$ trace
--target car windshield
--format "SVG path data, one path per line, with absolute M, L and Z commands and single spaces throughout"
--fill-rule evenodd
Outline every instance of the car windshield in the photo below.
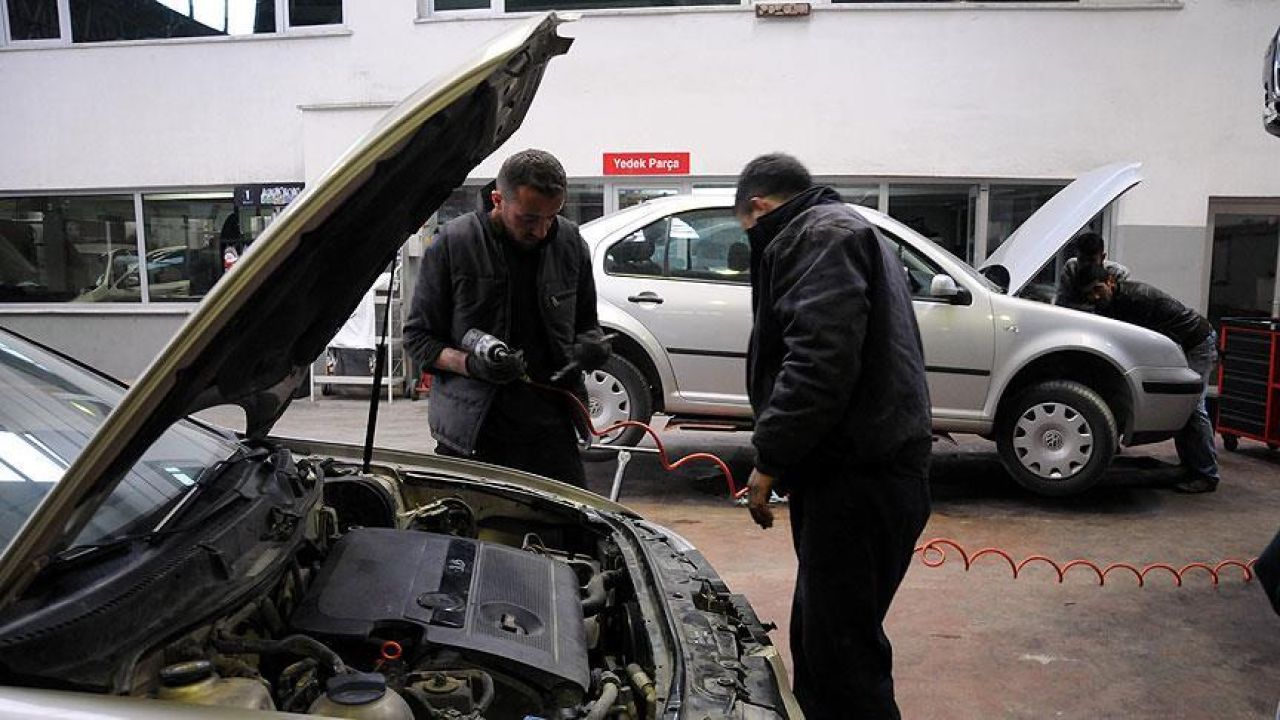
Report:
M 0 548 L 6 548 L 47 493 L 57 483 L 124 394 L 123 388 L 67 362 L 58 356 L 8 334 L 0 333 Z M 73 544 L 93 543 L 146 529 L 210 466 L 233 455 L 238 444 L 185 420 L 167 430 L 136 464 L 97 511 Z

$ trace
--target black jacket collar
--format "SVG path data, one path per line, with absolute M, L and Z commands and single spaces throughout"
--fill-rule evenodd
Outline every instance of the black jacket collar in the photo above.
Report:
M 756 223 L 747 233 L 753 249 L 761 252 L 798 214 L 818 205 L 844 202 L 833 188 L 825 186 L 812 186 L 758 219 Z

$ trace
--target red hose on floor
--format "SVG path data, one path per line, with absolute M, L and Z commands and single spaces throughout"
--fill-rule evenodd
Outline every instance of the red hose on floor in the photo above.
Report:
M 933 538 L 915 548 L 915 552 L 920 554 L 922 562 L 928 567 L 934 568 L 942 566 L 946 562 L 948 549 L 953 549 L 963 562 L 965 571 L 969 571 L 976 561 L 987 556 L 1002 558 L 1011 568 L 1014 579 L 1018 578 L 1023 569 L 1034 563 L 1046 564 L 1054 569 L 1060 584 L 1064 582 L 1067 572 L 1078 567 L 1091 571 L 1097 578 L 1100 586 L 1105 585 L 1106 578 L 1113 571 L 1121 570 L 1136 577 L 1139 587 L 1144 587 L 1147 575 L 1157 570 L 1172 576 L 1176 587 L 1181 587 L 1185 576 L 1195 569 L 1207 573 L 1215 587 L 1219 584 L 1221 573 L 1226 568 L 1239 568 L 1246 583 L 1255 577 L 1252 569 L 1256 559 L 1245 561 L 1228 559 L 1213 565 L 1196 562 L 1177 568 L 1165 563 L 1155 563 L 1139 567 L 1125 563 L 1112 563 L 1102 567 L 1088 560 L 1076 559 L 1062 564 L 1042 555 L 1031 555 L 1017 563 L 1008 552 L 998 548 L 987 547 L 970 554 L 956 542 L 946 538 Z
M 739 488 L 729 467 L 722 459 L 710 453 L 700 452 L 689 454 L 673 462 L 669 461 L 665 446 L 654 429 L 648 425 L 637 421 L 627 420 L 615 423 L 603 429 L 596 429 L 592 423 L 589 410 L 576 395 L 564 389 L 536 383 L 532 383 L 537 387 L 558 393 L 570 399 L 579 412 L 588 430 L 594 437 L 602 438 L 617 430 L 628 427 L 636 427 L 642 429 L 655 443 L 661 465 L 666 471 L 671 472 L 690 462 L 702 460 L 714 463 L 724 476 L 730 496 L 736 499 L 746 495 L 747 488 Z
M 1102 567 L 1088 560 L 1076 559 L 1061 564 L 1043 555 L 1031 555 L 1020 561 L 1015 561 L 1010 553 L 999 548 L 987 547 L 970 554 L 959 544 L 947 538 L 933 538 L 916 547 L 914 552 L 920 554 L 923 564 L 932 568 L 940 567 L 946 562 L 948 548 L 953 549 L 962 559 L 965 571 L 969 571 L 977 560 L 989 556 L 1001 558 L 1010 566 L 1014 580 L 1029 565 L 1036 563 L 1047 565 L 1055 571 L 1059 585 L 1064 582 L 1066 574 L 1074 568 L 1085 568 L 1096 576 L 1100 586 L 1104 586 L 1109 573 L 1120 570 L 1135 577 L 1139 587 L 1144 587 L 1147 575 L 1155 571 L 1161 571 L 1172 576 L 1176 587 L 1182 587 L 1184 578 L 1192 571 L 1199 570 L 1207 573 L 1215 587 L 1219 584 L 1222 571 L 1227 568 L 1239 568 L 1246 583 L 1254 578 L 1253 567 L 1257 558 L 1247 561 L 1227 559 L 1213 565 L 1198 562 L 1186 564 L 1180 568 L 1164 563 L 1154 563 L 1139 567 L 1126 563 L 1112 563 Z M 739 488 L 730 469 L 722 459 L 712 454 L 703 452 L 693 453 L 672 462 L 668 458 L 665 447 L 656 431 L 647 424 L 629 420 L 615 423 L 603 429 L 596 429 L 591 421 L 589 410 L 576 395 L 560 388 L 538 385 L 545 389 L 557 392 L 571 399 L 584 421 L 586 427 L 593 436 L 602 438 L 615 431 L 628 427 L 638 427 L 654 440 L 662 467 L 669 473 L 689 462 L 702 460 L 714 463 L 724 475 L 730 495 L 736 499 L 745 496 L 747 488 Z

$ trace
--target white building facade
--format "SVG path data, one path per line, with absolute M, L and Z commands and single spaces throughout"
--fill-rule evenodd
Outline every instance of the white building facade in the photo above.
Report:
M 1275 275 L 1280 236 L 1280 144 L 1261 127 L 1261 57 L 1280 20 L 1276 0 L 1081 0 L 1077 2 L 821 2 L 805 17 L 759 17 L 750 3 L 622 8 L 645 0 L 552 3 L 506 0 L 0 0 L 0 324 L 95 360 L 105 369 L 129 378 L 140 370 L 207 289 L 298 188 L 317 177 L 392 104 L 528 14 L 551 7 L 584 15 L 561 32 L 576 39 L 569 54 L 553 62 L 521 131 L 471 175 L 477 186 L 493 176 L 506 152 L 529 146 L 550 150 L 564 162 L 573 186 L 567 213 L 581 221 L 657 194 L 730 185 L 744 162 L 765 151 L 790 151 L 850 199 L 885 210 L 977 264 L 1058 187 L 1090 168 L 1121 160 L 1142 161 L 1145 180 L 1097 220 L 1112 258 L 1209 315 L 1280 314 Z M 620 175 L 618 160 L 651 154 L 667 159 L 654 174 Z M 445 213 L 468 208 L 472 189 L 463 189 Z

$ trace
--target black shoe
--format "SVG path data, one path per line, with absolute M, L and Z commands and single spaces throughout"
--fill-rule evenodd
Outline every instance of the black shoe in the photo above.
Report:
M 1195 475 L 1173 484 L 1172 488 L 1177 492 L 1187 494 L 1196 494 L 1214 492 L 1218 484 L 1217 480 L 1205 476 Z

